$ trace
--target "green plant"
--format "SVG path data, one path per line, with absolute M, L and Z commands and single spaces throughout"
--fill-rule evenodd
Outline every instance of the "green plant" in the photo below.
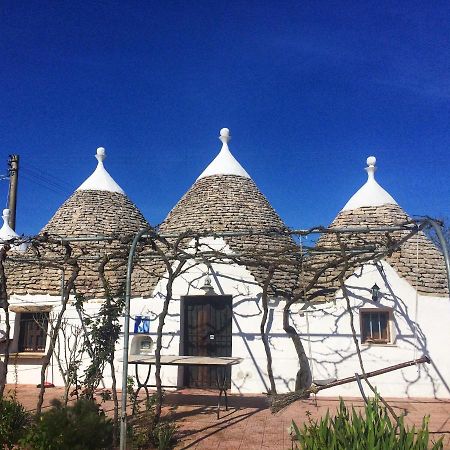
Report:
M 141 411 L 141 404 L 136 401 L 133 415 L 129 423 L 128 432 L 132 447 L 136 449 L 144 449 L 156 447 L 159 450 L 169 450 L 176 441 L 175 435 L 177 428 L 176 424 L 165 418 L 157 422 L 155 412 L 157 398 L 156 394 L 152 394 L 145 402 L 145 408 Z M 129 379 L 127 384 L 128 392 L 130 399 L 134 401 L 136 398 L 133 379 Z
M 137 401 L 138 400 L 137 395 L 137 391 L 134 387 L 134 378 L 128 375 L 127 380 L 127 392 L 130 402 L 132 406 L 132 413 L 133 415 L 137 413 L 139 408 L 139 405 Z
M 175 423 L 163 420 L 156 425 L 153 431 L 153 441 L 157 446 L 159 450 L 167 450 L 171 448 L 172 444 L 176 441 L 175 436 L 176 430 L 177 432 L 177 427 Z
M 102 305 L 94 317 L 88 315 L 84 309 L 84 297 L 78 294 L 76 306 L 83 316 L 84 325 L 89 330 L 88 337 L 85 341 L 85 349 L 90 355 L 91 360 L 89 366 L 85 369 L 83 379 L 80 380 L 83 387 L 82 395 L 88 398 L 93 398 L 95 390 L 103 378 L 103 374 L 106 364 L 112 365 L 114 361 L 114 357 L 115 347 L 119 339 L 121 330 L 120 319 L 124 304 L 124 297 L 119 292 L 117 298 L 111 295 L 107 288 L 105 301 Z M 111 367 L 113 373 L 113 367 Z
M 111 448 L 113 427 L 112 422 L 99 407 L 95 402 L 85 399 L 78 399 L 73 406 L 64 406 L 58 399 L 52 402 L 53 408 L 37 417 L 36 422 L 21 442 L 27 449 L 42 450 L 94 450 Z
M 18 403 L 14 397 L 10 399 L 0 398 L 0 448 L 5 449 L 12 448 L 19 440 L 23 436 L 31 421 L 31 416 L 19 402 Z
M 295 448 L 305 450 L 351 450 L 425 450 L 430 448 L 434 450 L 443 449 L 442 438 L 429 447 L 428 417 L 424 417 L 421 427 L 416 430 L 414 426 L 411 430 L 405 427 L 403 417 L 400 417 L 398 424 L 393 424 L 389 417 L 386 408 L 380 406 L 378 398 L 369 401 L 365 407 L 364 416 L 356 412 L 353 406 L 350 412 L 341 398 L 338 413 L 332 418 L 328 410 L 325 416 L 318 421 L 312 420 L 308 414 L 308 421 L 300 429 L 293 420 L 292 425 L 298 444 Z

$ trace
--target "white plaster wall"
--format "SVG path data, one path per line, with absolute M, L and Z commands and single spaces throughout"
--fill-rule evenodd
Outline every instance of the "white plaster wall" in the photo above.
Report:
M 450 341 L 450 327 L 446 326 L 450 313 L 450 302 L 448 298 L 440 297 L 418 296 L 416 314 L 416 290 L 398 275 L 389 264 L 383 262 L 379 271 L 375 265 L 366 265 L 347 280 L 346 284 L 351 293 L 350 298 L 356 330 L 359 338 L 360 327 L 358 308 L 393 308 L 392 331 L 394 338 L 392 345 L 361 345 L 362 358 L 367 372 L 428 355 L 433 363 L 410 367 L 372 378 L 371 381 L 383 395 L 397 397 L 433 397 L 450 398 L 450 353 L 444 349 Z M 346 312 L 346 303 L 339 291 L 334 305 L 322 308 L 318 305 L 318 311 L 309 314 L 314 377 L 318 379 L 334 378 L 343 378 L 361 372 L 352 338 L 349 316 Z M 323 391 L 322 395 L 360 395 L 356 382 Z M 381 297 L 378 303 L 371 302 L 370 288 L 376 283 L 381 289 Z M 302 317 L 298 327 L 304 330 L 306 325 Z
M 372 382 L 383 395 L 397 397 L 450 397 L 450 356 L 445 343 L 450 341 L 450 328 L 445 325 L 450 313 L 450 302 L 448 298 L 418 295 L 416 312 L 416 290 L 408 283 L 399 277 L 388 263 L 383 262 L 380 266 L 366 265 L 347 280 L 356 331 L 359 339 L 360 327 L 359 308 L 392 308 L 392 332 L 395 341 L 387 345 L 360 345 L 366 372 L 412 360 L 426 354 L 432 359 L 432 364 L 414 366 L 372 378 Z M 267 391 L 269 386 L 264 348 L 259 333 L 261 313 L 261 290 L 250 273 L 244 267 L 233 265 L 212 265 L 217 277 L 213 281 L 215 292 L 233 296 L 233 335 L 232 348 L 233 356 L 243 357 L 244 361 L 232 369 L 232 387 L 234 391 L 243 393 Z M 292 308 L 291 321 L 302 337 L 305 350 L 310 357 L 314 379 L 342 378 L 361 373 L 350 326 L 350 319 L 342 293 L 338 292 L 334 302 L 316 305 L 314 310 L 302 314 L 296 305 Z M 284 302 L 269 311 L 269 330 L 274 372 L 277 388 L 281 392 L 294 389 L 298 362 L 292 342 L 287 338 L 282 326 L 282 313 Z M 198 295 L 203 293 L 196 288 L 203 284 L 207 266 L 198 265 L 174 283 L 174 298 L 170 305 L 166 329 L 171 332 L 172 341 L 164 351 L 174 355 L 179 349 L 179 327 L 180 297 L 187 294 Z M 328 396 L 343 395 L 360 396 L 356 382 L 323 391 L 320 395 Z M 166 284 L 162 281 L 159 285 L 150 310 L 155 317 L 160 313 Z M 376 282 L 381 288 L 380 302 L 372 302 L 370 289 Z M 169 379 L 175 383 L 179 373 L 173 367 Z
M 227 262 L 211 264 L 212 270 L 211 281 L 216 293 L 220 295 L 231 295 L 233 307 L 232 332 L 232 356 L 244 358 L 241 364 L 232 367 L 232 391 L 243 393 L 258 393 L 267 392 L 270 385 L 267 375 L 267 360 L 259 330 L 261 318 L 261 298 L 262 289 L 248 270 L 244 267 Z M 164 327 L 163 354 L 180 354 L 180 298 L 186 295 L 200 295 L 205 294 L 200 288 L 204 283 L 208 267 L 204 264 L 190 262 L 190 268 L 175 280 L 173 288 L 173 298 L 169 305 L 169 311 Z M 293 344 L 283 331 L 281 308 L 279 312 L 271 309 L 269 316 L 271 338 L 270 342 L 275 359 L 273 369 L 277 384 L 282 391 L 294 388 L 298 364 Z M 159 317 L 165 296 L 167 280 L 163 277 L 156 287 L 152 300 L 132 299 L 131 315 L 146 315 L 151 318 L 150 333 L 155 342 Z M 175 367 L 163 366 L 164 384 L 181 385 L 182 381 L 181 372 Z M 202 241 L 208 247 L 231 253 L 229 248 L 222 239 L 207 238 Z
M 432 360 L 432 364 L 400 370 L 370 379 L 384 396 L 450 398 L 450 353 L 447 348 L 450 341 L 450 328 L 447 324 L 450 316 L 450 299 L 441 297 L 418 296 L 418 310 L 416 316 L 416 291 L 384 261 L 380 272 L 374 265 L 366 265 L 347 280 L 358 338 L 360 327 L 358 311 L 360 307 L 389 307 L 393 309 L 393 331 L 395 338 L 393 345 L 361 345 L 366 372 L 407 361 L 428 354 Z M 259 332 L 261 316 L 261 289 L 246 268 L 231 264 L 213 264 L 212 284 L 216 293 L 233 296 L 232 356 L 245 358 L 242 363 L 232 368 L 232 391 L 243 393 L 259 393 L 267 391 L 269 387 L 264 347 Z M 315 379 L 348 377 L 360 372 L 344 300 L 338 291 L 335 302 L 316 305 L 314 310 L 308 308 L 307 313 L 301 313 L 296 305 L 292 308 L 291 321 L 301 336 L 307 354 L 311 356 L 311 367 Z M 269 311 L 269 333 L 277 391 L 284 392 L 294 389 L 298 363 L 293 344 L 282 328 L 282 312 L 285 303 L 281 301 Z M 203 285 L 207 270 L 205 264 L 190 265 L 190 269 L 175 281 L 168 315 L 165 322 L 163 341 L 163 354 L 180 354 L 180 298 L 185 295 L 200 295 L 204 292 L 198 288 Z M 131 316 L 145 315 L 151 318 L 150 333 L 155 342 L 159 315 L 162 309 L 166 287 L 166 278 L 158 283 L 152 299 L 133 298 L 131 304 Z M 37 384 L 40 378 L 39 361 L 24 360 L 9 366 L 8 383 Z M 10 298 L 10 304 L 53 305 L 52 316 L 60 309 L 60 298 L 48 296 L 24 296 Z M 360 396 L 355 382 L 321 392 L 322 396 Z M 180 370 L 176 367 L 162 366 L 163 384 L 177 386 L 182 382 Z M 115 362 L 117 382 L 121 385 L 123 336 L 118 343 Z M 47 379 L 57 385 L 64 385 L 55 360 L 49 369 Z M 69 303 L 65 316 L 72 326 L 80 326 L 79 317 L 73 305 Z M 370 288 L 375 282 L 380 286 L 382 295 L 378 304 L 371 301 Z M 86 311 L 95 316 L 101 304 L 97 300 L 85 304 Z M 216 239 L 208 244 L 229 251 L 222 240 Z M 11 331 L 13 340 L 11 351 L 16 350 L 18 334 Z M 11 329 L 15 330 L 15 314 L 11 313 Z M 89 356 L 84 355 L 84 368 L 89 362 Z M 0 329 L 4 328 L 4 317 L 0 317 Z M 107 376 L 104 384 L 110 385 L 111 379 Z M 419 325 L 415 334 L 415 319 Z M 130 374 L 134 374 L 134 367 L 130 366 Z M 129 328 L 133 332 L 133 320 Z
M 66 370 L 70 352 L 74 347 L 76 340 L 79 346 L 82 342 L 76 335 L 76 329 L 82 330 L 81 321 L 71 298 L 68 304 L 64 315 L 63 326 L 65 333 L 60 332 L 56 348 L 47 371 L 46 380 L 58 386 L 64 386 L 64 379 L 61 374 L 61 369 Z M 36 385 L 40 383 L 41 362 L 42 358 L 16 357 L 11 354 L 9 364 L 7 383 L 30 384 Z M 49 322 L 54 321 L 61 310 L 61 297 L 46 295 L 29 295 L 19 296 L 13 295 L 10 299 L 10 308 L 14 310 L 18 308 L 23 312 L 34 312 L 38 306 L 49 312 Z M 11 329 L 10 336 L 12 340 L 10 346 L 10 353 L 18 352 L 19 328 L 19 314 L 10 310 L 10 319 Z M 95 318 L 101 305 L 99 300 L 85 302 L 84 307 L 86 313 Z M 82 363 L 79 373 L 81 374 L 90 362 L 89 354 L 83 354 Z M 5 330 L 5 320 L 3 310 L 0 314 L 0 330 Z M 106 370 L 105 385 L 110 385 L 111 379 Z M 47 336 L 45 353 L 49 348 L 50 340 Z M 0 349 L 2 352 L 4 344 L 0 344 Z
M 240 393 L 259 392 L 266 392 L 269 388 L 264 347 L 259 332 L 261 316 L 261 289 L 251 274 L 246 268 L 229 263 L 212 263 L 211 281 L 216 293 L 220 295 L 231 295 L 233 307 L 232 338 L 232 356 L 242 357 L 244 362 L 232 368 L 232 390 Z M 173 298 L 169 305 L 169 311 L 164 327 L 163 354 L 180 354 L 180 298 L 186 295 L 201 295 L 205 293 L 199 288 L 204 284 L 208 266 L 190 262 L 190 269 L 176 279 L 173 288 Z M 274 364 L 274 370 L 280 389 L 293 388 L 298 365 L 293 346 L 282 330 L 282 317 L 276 313 L 270 331 L 277 334 L 270 339 L 280 364 Z M 162 310 L 166 290 L 167 280 L 163 277 L 156 287 L 153 298 L 149 300 L 133 299 L 131 309 L 131 315 L 146 315 L 151 318 L 150 333 L 155 342 L 159 316 Z M 181 371 L 176 367 L 163 366 L 164 384 L 182 385 Z M 232 252 L 222 239 L 208 239 L 203 241 L 209 246 L 228 252 Z

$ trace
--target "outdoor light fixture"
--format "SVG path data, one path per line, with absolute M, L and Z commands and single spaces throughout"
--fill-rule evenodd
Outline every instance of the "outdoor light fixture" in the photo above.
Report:
M 213 287 L 211 283 L 211 279 L 209 273 L 208 273 L 205 279 L 203 286 L 200 287 L 200 289 L 204 291 L 205 295 L 215 295 L 215 292 Z
M 269 298 L 267 304 L 268 307 L 274 309 L 278 307 L 280 303 L 280 298 L 278 297 L 274 297 L 276 298 Z
M 379 286 L 375 283 L 372 287 L 371 289 L 372 301 L 376 302 L 379 300 L 379 296 L 380 290 Z

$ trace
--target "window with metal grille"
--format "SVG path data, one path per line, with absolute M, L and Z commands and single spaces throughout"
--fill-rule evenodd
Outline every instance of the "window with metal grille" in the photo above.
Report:
M 20 320 L 19 345 L 19 352 L 44 352 L 46 343 L 49 312 L 35 312 L 33 313 L 20 313 Z
M 361 326 L 361 342 L 364 343 L 386 344 L 391 342 L 390 322 L 391 314 L 391 310 L 360 310 Z

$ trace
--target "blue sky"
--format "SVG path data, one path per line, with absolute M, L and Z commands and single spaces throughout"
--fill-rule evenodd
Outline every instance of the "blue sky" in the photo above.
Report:
M 106 168 L 153 225 L 161 221 L 220 149 L 219 128 L 228 127 L 232 132 L 231 150 L 289 226 L 302 228 L 329 223 L 365 180 L 365 157 L 374 154 L 378 161 L 377 179 L 410 215 L 425 214 L 437 217 L 450 217 L 450 186 L 448 179 L 450 164 L 450 2 L 378 1 L 96 1 L 3 1 L 0 6 L 0 152 L 0 173 L 5 173 L 8 154 L 17 152 L 21 158 L 17 231 L 26 234 L 37 234 L 61 204 L 95 169 L 95 149 L 103 145 L 107 150 Z M 0 194 L 6 204 L 7 181 L 0 181 Z

